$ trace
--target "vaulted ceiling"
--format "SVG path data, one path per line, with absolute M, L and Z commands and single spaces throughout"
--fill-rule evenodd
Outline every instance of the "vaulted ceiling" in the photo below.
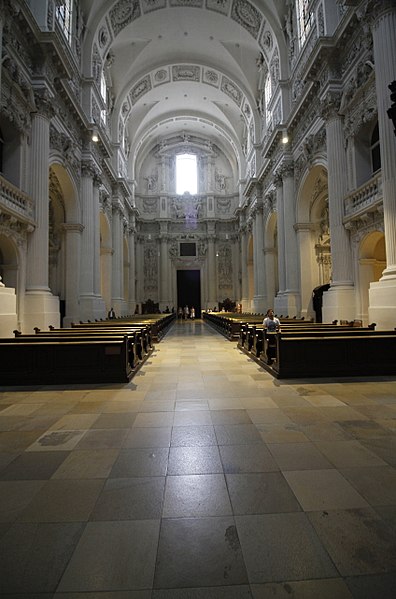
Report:
M 132 164 L 139 160 L 139 156 L 162 139 L 177 134 L 201 136 L 221 147 L 242 167 L 245 158 L 242 151 L 243 135 L 249 120 L 258 132 L 259 116 L 257 108 L 258 62 L 261 54 L 268 66 L 274 51 L 278 52 L 281 77 L 286 75 L 286 58 L 285 37 L 283 29 L 286 6 L 290 0 L 106 0 L 82 0 L 80 4 L 87 24 L 84 41 L 84 75 L 92 76 L 92 61 L 99 57 L 106 69 L 107 79 L 111 86 L 114 104 L 112 115 L 113 132 L 117 134 L 120 117 L 126 122 L 131 148 Z

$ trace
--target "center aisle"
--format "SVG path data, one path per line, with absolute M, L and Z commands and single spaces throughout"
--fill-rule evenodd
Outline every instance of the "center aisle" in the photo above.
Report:
M 333 464 L 386 465 L 381 459 L 360 445 L 334 421 L 368 419 L 329 393 L 343 394 L 343 385 L 280 384 L 228 341 L 200 321 L 176 323 L 132 382 L 134 401 L 141 401 L 135 419 L 90 520 L 123 520 L 118 528 L 109 523 L 113 542 L 97 537 L 86 529 L 87 541 L 79 545 L 61 584 L 61 589 L 78 590 L 72 582 L 87 558 L 87 551 L 99 548 L 117 571 L 110 576 L 123 581 L 119 588 L 153 588 L 152 594 L 127 595 L 137 599 L 263 599 L 269 597 L 312 597 L 345 599 L 352 597 L 343 576 L 395 569 L 396 557 L 391 534 L 378 525 L 378 515 Z M 376 557 L 369 565 L 355 556 L 356 543 L 366 543 Z M 122 545 L 122 560 L 111 559 L 112 543 Z M 358 383 L 346 392 L 345 399 L 357 394 Z M 380 384 L 361 383 L 373 393 Z M 102 579 L 101 589 L 109 588 L 108 582 Z M 359 539 L 353 538 L 357 526 Z M 344 527 L 347 540 L 341 538 Z

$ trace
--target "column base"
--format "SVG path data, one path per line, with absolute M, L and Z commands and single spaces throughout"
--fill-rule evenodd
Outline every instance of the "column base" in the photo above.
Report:
M 371 282 L 369 290 L 369 306 L 368 311 L 369 319 L 369 323 L 376 322 L 376 329 L 380 330 L 395 329 L 396 325 L 396 278 L 390 279 L 386 279 L 384 278 L 377 282 Z
M 355 298 L 355 288 L 352 286 L 340 286 L 342 285 L 332 287 L 327 291 L 323 293 L 322 318 L 323 323 L 330 323 L 336 320 L 346 320 L 350 321 L 355 319 L 356 315 Z
M 267 300 L 266 296 L 262 296 L 258 295 L 253 297 L 252 304 L 251 308 L 252 312 L 258 313 L 265 314 L 270 306 L 267 305 Z
M 6 287 L 0 287 L 0 337 L 4 338 L 9 337 L 14 337 L 13 331 L 18 328 L 16 308 L 16 296 L 14 288 Z
M 80 315 L 79 320 L 83 321 L 83 322 L 88 320 L 93 321 L 106 318 L 107 316 L 105 306 L 105 302 L 101 296 L 91 295 L 86 296 L 80 296 L 80 304 L 79 309 Z M 116 311 L 116 315 L 119 316 L 119 315 Z
M 34 332 L 34 328 L 37 327 L 43 330 L 48 330 L 50 325 L 56 328 L 60 328 L 60 320 L 59 297 L 53 295 L 49 292 L 41 291 L 26 291 L 24 299 L 24 314 L 22 332 L 30 334 Z
M 288 316 L 291 318 L 299 315 L 299 310 L 298 306 L 299 302 L 299 295 L 295 292 L 289 291 L 284 292 L 280 292 L 275 298 L 274 304 L 273 308 L 276 315 L 283 315 L 284 317 Z

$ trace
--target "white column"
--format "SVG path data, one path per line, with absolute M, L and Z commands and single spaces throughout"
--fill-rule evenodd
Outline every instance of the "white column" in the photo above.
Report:
M 278 271 L 279 289 L 274 302 L 274 310 L 276 314 L 282 314 L 286 317 L 287 306 L 284 306 L 283 297 L 286 287 L 286 270 L 285 247 L 284 213 L 283 200 L 283 182 L 280 174 L 276 173 L 274 180 L 276 188 L 277 229 L 278 253 Z
M 312 304 L 312 295 L 313 289 L 322 281 L 313 279 L 313 273 L 312 250 L 313 245 L 312 238 L 312 232 L 315 228 L 315 225 L 311 223 L 299 223 L 297 226 L 297 236 L 299 252 L 300 266 L 299 270 L 300 274 L 301 306 L 300 316 L 309 319 L 313 316 L 315 316 Z
M 100 267 L 100 249 L 98 246 L 98 233 L 100 226 L 99 220 L 98 197 L 94 191 L 94 179 L 98 174 L 97 168 L 91 159 L 83 160 L 81 172 L 82 173 L 81 182 L 81 188 L 82 224 L 84 228 L 81 237 L 80 300 L 80 320 L 93 320 L 96 318 L 102 318 L 105 316 L 104 305 L 102 298 L 98 296 L 98 278 L 97 271 Z
M 243 312 L 247 312 L 250 308 L 249 287 L 248 277 L 247 254 L 247 230 L 245 225 L 241 231 L 240 239 L 241 249 L 241 273 L 242 281 L 241 279 L 242 286 L 241 293 L 242 291 L 242 296 L 241 300 Z
M 254 237 L 254 249 L 255 271 L 255 286 L 254 311 L 264 313 L 267 309 L 267 299 L 265 285 L 266 278 L 265 273 L 264 246 L 264 235 L 263 212 L 263 204 L 261 198 L 260 198 L 257 203 L 255 218 Z
M 113 199 L 112 208 L 112 242 L 113 246 L 112 267 L 112 304 L 117 316 L 122 315 L 123 293 L 123 254 L 122 247 L 123 235 L 122 208 L 118 199 Z
M 168 269 L 169 263 L 168 250 L 168 246 L 167 223 L 161 223 L 160 246 L 160 310 L 164 311 L 167 305 L 170 310 L 169 302 L 170 304 L 169 295 L 169 284 L 168 286 L 169 276 Z
M 128 311 L 131 315 L 135 312 L 136 302 L 136 262 L 135 239 L 135 229 L 133 225 L 129 229 L 129 242 L 128 246 L 129 250 L 129 282 L 128 280 L 129 288 L 129 302 Z
M 288 316 L 300 316 L 301 302 L 298 286 L 298 251 L 295 228 L 295 201 L 294 178 L 294 168 L 292 162 L 283 166 L 283 213 L 285 253 L 285 284 L 284 309 Z
M 93 216 L 95 225 L 94 230 L 94 286 L 93 284 L 94 294 L 99 298 L 101 298 L 101 279 L 100 256 L 100 210 L 99 187 L 101 182 L 98 177 L 94 177 L 93 194 Z
M 341 95 L 337 92 L 329 92 L 323 102 L 323 115 L 326 120 L 326 130 L 328 170 L 329 219 L 331 243 L 332 275 L 331 289 L 323 294 L 323 322 L 330 322 L 336 319 L 342 319 L 351 320 L 355 318 L 355 291 L 353 283 L 351 252 L 349 233 L 343 224 L 344 210 L 344 201 L 347 193 L 346 162 L 346 154 L 344 145 L 343 122 L 338 112 Z
M 144 237 L 140 233 L 137 237 L 136 248 L 136 260 L 137 282 L 137 291 L 136 289 L 137 297 L 137 302 L 140 306 L 140 312 L 141 310 L 141 305 L 145 300 L 143 296 L 144 294 L 144 271 L 143 267 L 144 261 L 144 251 L 143 253 L 144 245 Z
M 35 326 L 45 329 L 50 325 L 60 326 L 59 298 L 52 295 L 49 288 L 49 140 L 50 120 L 53 113 L 51 100 L 45 91 L 35 95 L 36 111 L 32 116 L 31 143 L 30 176 L 31 174 L 30 189 L 35 208 L 35 231 L 29 235 L 28 241 L 26 283 L 24 332 L 31 332 Z
M 265 311 L 266 313 L 267 309 L 274 306 L 276 289 L 276 252 L 275 248 L 271 247 L 264 247 L 265 271 L 266 279 L 265 283 L 267 304 Z
M 65 289 L 66 287 L 66 313 L 63 322 L 63 327 L 69 327 L 71 323 L 79 321 L 79 287 L 80 269 L 81 237 L 83 229 L 81 224 L 64 223 L 62 226 L 65 234 L 65 241 L 66 249 L 65 253 L 66 259 L 66 266 L 65 270 L 66 274 Z
M 384 0 L 380 2 L 375 2 L 372 13 L 375 19 L 372 27 L 378 113 L 379 133 L 381 150 L 383 203 L 386 256 L 386 267 L 379 282 L 370 284 L 369 299 L 369 322 L 377 322 L 377 328 L 381 329 L 394 328 L 396 324 L 396 177 L 396 138 L 394 134 L 392 121 L 388 118 L 387 111 L 391 104 L 388 85 L 396 79 L 396 6 L 394 0 Z

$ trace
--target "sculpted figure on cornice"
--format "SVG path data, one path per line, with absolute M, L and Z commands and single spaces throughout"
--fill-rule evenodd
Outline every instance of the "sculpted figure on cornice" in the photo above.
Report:
M 27 113 L 24 106 L 14 94 L 3 84 L 1 103 L 1 113 L 3 117 L 13 124 L 19 133 L 24 134 L 29 134 L 31 126 L 31 117 L 29 113 Z
M 147 181 L 147 191 L 150 193 L 157 191 L 158 177 L 158 173 L 157 171 L 143 178 Z
M 100 206 L 102 211 L 107 217 L 110 223 L 112 220 L 112 204 L 111 200 L 110 195 L 107 190 L 103 187 L 99 189 L 99 196 Z
M 3 236 L 12 238 L 16 242 L 18 246 L 22 248 L 26 246 L 27 238 L 27 234 L 32 232 L 35 228 L 30 224 L 19 221 L 17 217 L 0 211 L 0 234 Z
M 276 204 L 276 194 L 274 190 L 272 190 L 267 192 L 264 196 L 263 201 L 263 209 L 264 215 L 267 215 L 274 211 Z
M 363 125 L 371 122 L 377 117 L 377 103 L 374 85 L 359 98 L 359 102 L 356 102 L 349 110 L 346 114 L 344 124 L 345 133 L 347 138 L 350 137 L 356 136 Z
M 280 78 L 279 63 L 279 57 L 278 50 L 276 47 L 275 50 L 271 60 L 270 66 L 269 70 L 270 70 L 271 84 L 273 91 L 278 86 L 279 78 Z

